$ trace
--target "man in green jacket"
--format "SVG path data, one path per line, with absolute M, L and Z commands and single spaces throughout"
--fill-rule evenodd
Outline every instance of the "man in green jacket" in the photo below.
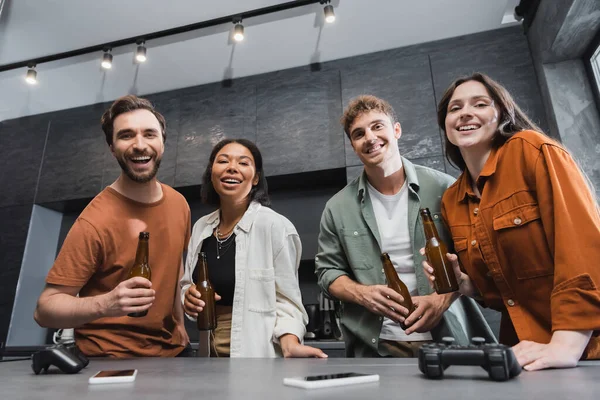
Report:
M 456 302 L 459 292 L 440 295 L 433 292 L 421 267 L 422 257 L 419 251 L 426 244 L 418 215 L 420 208 L 429 207 L 441 238 L 451 247 L 452 241 L 442 223 L 440 212 L 440 201 L 443 193 L 455 180 L 450 176 L 432 169 L 413 164 L 399 155 L 398 142 L 402 131 L 393 109 L 386 101 L 373 96 L 359 96 L 350 102 L 341 120 L 354 150 L 364 165 L 364 172 L 328 201 L 321 219 L 318 253 L 315 260 L 319 284 L 323 291 L 342 302 L 341 320 L 347 356 L 370 357 L 382 356 L 415 357 L 421 344 L 430 341 L 439 341 L 444 336 L 454 336 L 456 343 L 467 344 L 471 336 L 483 336 L 488 341 L 496 341 L 480 310 L 471 299 L 463 298 Z M 409 287 L 416 310 L 406 319 L 408 310 L 401 305 L 402 297 L 387 286 L 380 258 L 382 252 L 388 253 L 400 278 Z M 407 326 L 406 330 L 401 329 L 400 322 Z

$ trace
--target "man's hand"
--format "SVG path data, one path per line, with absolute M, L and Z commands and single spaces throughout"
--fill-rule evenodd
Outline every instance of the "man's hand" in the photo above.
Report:
M 422 333 L 431 331 L 440 321 L 444 313 L 452 303 L 459 295 L 454 293 L 439 295 L 435 293 L 427 296 L 416 296 L 412 298 L 414 304 L 416 308 L 412 314 L 406 318 L 404 324 L 409 327 L 404 331 L 408 335 L 414 332 Z
M 459 286 L 459 292 L 466 296 L 473 297 L 477 292 L 477 290 L 473 284 L 469 276 L 461 270 L 457 255 L 449 253 L 445 254 L 451 263 Z M 434 283 L 435 277 L 433 274 L 434 270 L 426 259 L 422 263 L 423 271 L 428 278 L 431 289 L 435 289 Z M 425 249 L 421 247 L 420 254 L 425 257 Z
M 201 294 L 196 289 L 195 285 L 191 285 L 187 290 L 184 296 L 184 309 L 185 313 L 191 317 L 196 318 L 198 317 L 198 313 L 202 312 L 205 305 L 205 303 L 201 298 Z M 215 301 L 218 301 L 222 298 L 215 292 Z
M 103 295 L 100 302 L 102 306 L 102 314 L 106 317 L 116 317 L 147 310 L 151 307 L 155 298 L 155 291 L 151 289 L 152 283 L 147 279 L 140 277 L 134 277 L 122 282 L 111 291 Z
M 279 337 L 279 339 L 283 355 L 286 358 L 306 358 L 310 357 L 317 358 L 327 358 L 328 356 L 322 350 L 313 347 L 300 344 L 299 339 L 295 335 L 291 334 L 286 334 Z
M 549 344 L 544 344 L 525 340 L 520 342 L 512 348 L 519 364 L 527 371 L 532 371 L 550 368 L 567 368 L 576 367 L 579 360 L 588 342 L 592 332 L 590 331 L 555 331 Z
M 392 289 L 384 285 L 358 285 L 356 288 L 358 297 L 357 302 L 374 314 L 382 315 L 396 322 L 403 323 L 408 312 L 407 308 L 406 308 L 400 304 L 405 300 L 402 296 Z

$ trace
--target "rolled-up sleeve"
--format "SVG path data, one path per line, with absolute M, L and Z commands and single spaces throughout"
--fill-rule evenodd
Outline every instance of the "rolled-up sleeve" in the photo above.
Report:
M 554 285 L 551 298 L 552 331 L 561 330 L 591 330 L 600 333 L 600 267 L 596 264 L 600 258 L 600 217 L 597 203 L 576 163 L 566 151 L 556 145 L 544 145 L 536 166 L 536 189 L 540 208 L 540 212 L 549 245 L 554 257 Z

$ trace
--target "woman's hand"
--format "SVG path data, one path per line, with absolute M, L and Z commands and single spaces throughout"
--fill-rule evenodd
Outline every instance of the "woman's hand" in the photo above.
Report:
M 472 297 L 478 293 L 469 276 L 461 271 L 457 255 L 449 253 L 446 253 L 447 259 L 451 262 L 459 287 L 459 292 L 466 296 Z M 435 278 L 433 274 L 434 270 L 426 259 L 422 262 L 423 270 L 428 278 L 431 287 L 435 288 L 434 284 Z M 420 254 L 425 257 L 425 248 L 420 248 Z
M 569 368 L 576 367 L 589 341 L 592 331 L 555 331 L 549 344 L 545 344 L 529 341 L 522 341 L 512 348 L 519 364 L 527 371 L 532 371 L 550 368 Z
M 300 344 L 299 339 L 295 335 L 291 334 L 286 334 L 278 338 L 279 339 L 283 355 L 286 358 L 305 358 L 309 357 L 322 358 L 327 358 L 328 356 L 321 350 L 313 347 Z
M 205 305 L 205 303 L 201 298 L 201 294 L 196 289 L 195 285 L 191 285 L 186 291 L 184 298 L 184 303 L 183 305 L 185 313 L 191 317 L 196 318 L 198 317 L 198 313 L 202 312 Z M 215 293 L 215 301 L 222 299 L 219 295 Z

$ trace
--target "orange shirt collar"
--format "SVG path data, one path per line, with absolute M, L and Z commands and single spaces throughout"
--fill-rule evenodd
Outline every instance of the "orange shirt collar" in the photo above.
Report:
M 482 193 L 483 185 L 486 180 L 496 172 L 496 170 L 500 147 L 493 147 L 491 152 L 480 174 L 477 182 L 480 187 L 479 189 Z M 465 202 L 468 197 L 477 198 L 472 188 L 472 182 L 470 174 L 465 170 L 462 174 L 459 185 L 459 202 Z

